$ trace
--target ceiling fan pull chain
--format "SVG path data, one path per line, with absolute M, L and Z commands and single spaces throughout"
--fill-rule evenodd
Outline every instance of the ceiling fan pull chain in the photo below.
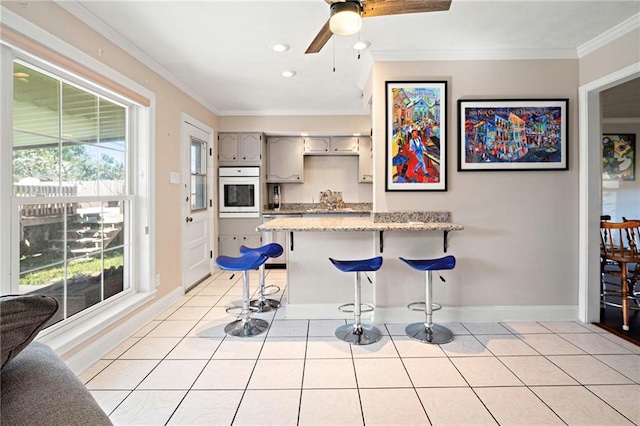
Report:
M 335 41 L 336 37 L 334 36 L 332 36 L 332 43 L 333 49 L 332 47 L 333 53 L 333 71 L 335 74 L 336 69 L 335 64 Z

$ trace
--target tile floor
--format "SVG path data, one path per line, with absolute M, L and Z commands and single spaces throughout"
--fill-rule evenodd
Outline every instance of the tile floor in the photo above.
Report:
M 231 281 L 227 272 L 219 272 L 185 295 L 178 303 L 156 318 L 83 373 L 81 378 L 116 425 L 359 425 L 481 425 L 485 424 L 572 425 L 640 425 L 640 347 L 592 325 L 568 322 L 508 323 L 446 323 L 455 333 L 455 341 L 444 345 L 428 345 L 410 340 L 403 332 L 405 324 L 378 324 L 385 335 L 379 343 L 364 347 L 351 347 L 335 338 L 333 332 L 344 320 L 285 320 L 286 292 L 280 310 L 260 315 L 271 323 L 267 334 L 247 339 L 225 337 L 223 328 L 230 320 L 223 307 L 242 298 L 241 276 Z M 268 270 L 268 281 L 286 287 L 284 270 Z M 257 286 L 257 275 L 252 273 L 252 290 Z

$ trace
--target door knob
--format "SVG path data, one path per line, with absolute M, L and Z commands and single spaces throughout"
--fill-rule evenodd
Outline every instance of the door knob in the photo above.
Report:
M 191 217 L 187 217 L 186 220 L 187 224 L 188 223 L 193 221 L 193 218 Z

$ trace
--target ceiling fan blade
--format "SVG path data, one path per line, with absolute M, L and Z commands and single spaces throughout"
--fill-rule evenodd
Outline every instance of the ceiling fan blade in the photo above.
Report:
M 368 17 L 416 13 L 442 11 L 450 10 L 451 0 L 367 0 L 363 2 L 363 17 Z
M 329 27 L 329 20 L 324 24 L 324 25 L 311 43 L 308 48 L 305 52 L 305 54 L 314 53 L 318 53 L 332 36 L 333 35 Z

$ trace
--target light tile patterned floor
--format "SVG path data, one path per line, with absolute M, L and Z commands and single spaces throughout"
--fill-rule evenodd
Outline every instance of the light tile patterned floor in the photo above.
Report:
M 82 374 L 81 378 L 116 425 L 379 425 L 518 425 L 617 425 L 640 424 L 640 348 L 589 324 L 558 322 L 520 323 L 463 323 L 445 324 L 455 332 L 455 341 L 444 345 L 428 345 L 413 341 L 404 335 L 404 324 L 378 324 L 384 335 L 378 343 L 365 347 L 352 347 L 336 339 L 333 333 L 343 320 L 284 320 L 286 304 L 276 312 L 259 315 L 272 324 L 267 334 L 247 339 L 226 337 L 222 329 L 230 320 L 223 307 L 241 298 L 241 279 L 229 280 L 229 274 L 220 272 L 208 279 Z M 269 270 L 268 281 L 286 287 L 284 270 Z M 252 273 L 252 288 L 255 292 L 259 278 Z

